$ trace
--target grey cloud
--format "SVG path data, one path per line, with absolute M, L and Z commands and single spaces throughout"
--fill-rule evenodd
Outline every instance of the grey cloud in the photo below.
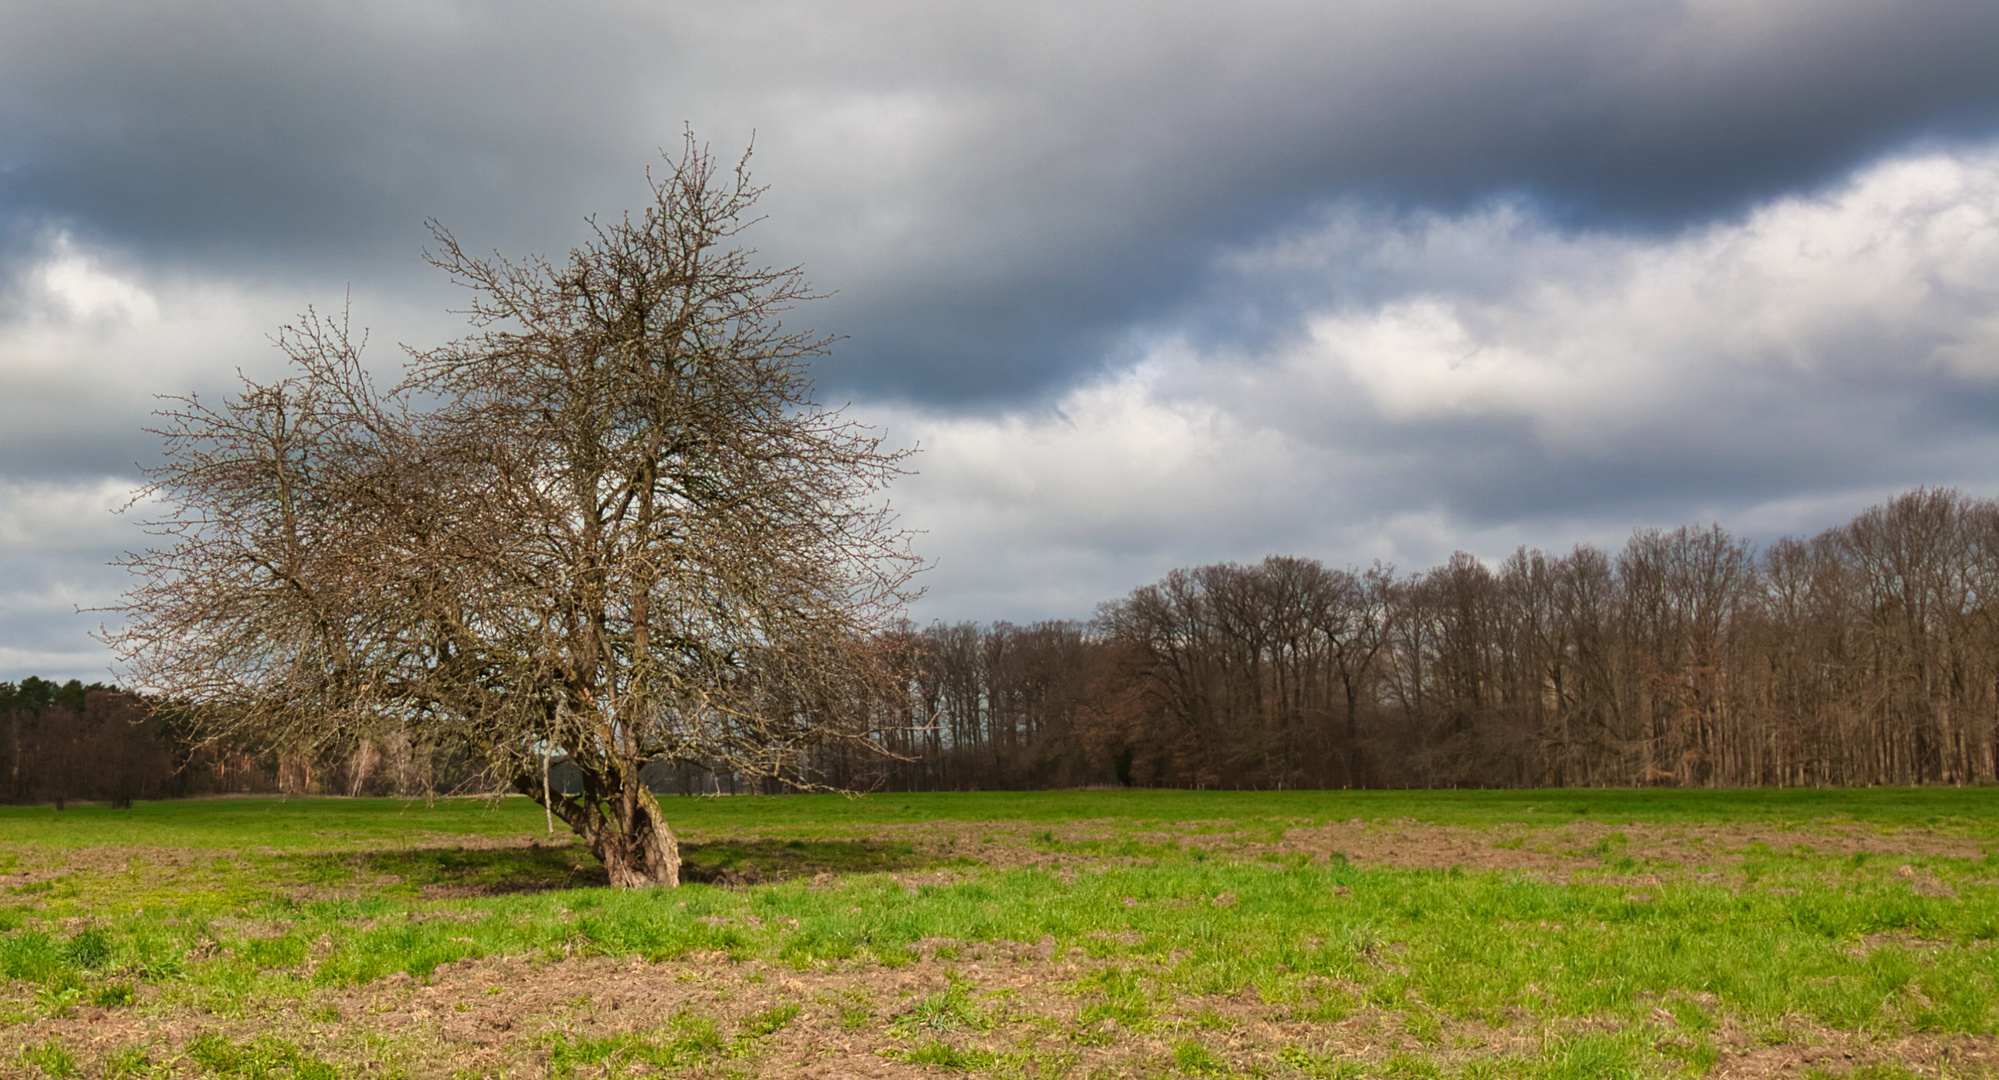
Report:
M 1013 619 L 1086 614 L 1090 605 L 1177 566 L 1288 551 L 1354 564 L 1381 558 L 1418 570 L 1461 548 L 1495 558 L 1521 543 L 1560 551 L 1581 540 L 1616 546 L 1635 527 L 1715 520 L 1759 540 L 1826 527 L 1894 491 L 1931 483 L 1990 493 L 1990 459 L 1999 448 L 1999 236 L 1999 154 L 1992 149 L 1884 161 L 1810 196 L 1771 201 L 1738 220 L 1665 236 L 1568 229 L 1556 218 L 1506 203 L 1461 214 L 1328 213 L 1315 232 L 1223 257 L 1210 295 L 1148 333 L 1144 361 L 1129 373 L 1072 390 L 1055 415 L 1022 410 L 1003 420 L 930 417 L 927 438 L 939 446 L 912 504 L 937 537 L 941 563 L 927 611 L 956 614 L 990 603 Z M 1214 331 L 1255 297 L 1267 297 L 1257 335 Z M 1326 267 L 1355 267 L 1374 284 L 1362 291 L 1326 283 Z
M 343 7 L 225 3 L 145 8 L 108 4 L 15 5 L 6 48 L 6 200 L 19 212 L 39 212 L 103 241 L 146 251 L 155 258 L 221 265 L 319 264 L 342 256 L 379 261 L 406 260 L 424 217 L 464 207 L 498 224 L 537 218 L 577 182 L 578 152 L 621 122 L 618 67 L 582 63 L 577 24 L 540 5 L 439 7 L 434 23 L 399 17 L 393 5 Z
M 960 329 L 959 338 L 923 335 L 914 343 L 954 345 L 1018 385 L 1038 386 L 1101 355 L 1101 330 L 1142 320 L 1187 299 L 1215 244 L 1280 229 L 1325 199 L 1359 194 L 1392 205 L 1461 207 L 1497 189 L 1529 191 L 1570 221 L 1669 227 L 1826 177 L 1889 145 L 1952 125 L 1990 122 L 1999 82 L 1979 42 L 1994 41 L 1999 15 L 1972 5 L 1932 5 L 1919 13 L 1792 7 L 1749 27 L 1707 26 L 1680 5 L 1626 7 L 1611 15 L 1556 6 L 1438 10 L 1434 19 L 1283 13 L 1247 30 L 1185 19 L 1158 34 L 1147 60 L 1188 59 L 1104 76 L 1083 89 L 1057 75 L 1038 93 L 1070 103 L 1070 115 L 1035 114 L 1052 132 L 1009 113 L 991 141 L 1014 149 L 1019 131 L 1030 167 L 1009 167 L 974 149 L 961 157 L 991 177 L 956 202 L 963 207 L 995 207 L 991 230 L 1025 229 L 997 236 L 968 220 L 965 262 L 984 256 L 1020 269 L 1012 292 L 964 294 L 954 274 L 880 295 L 917 299 L 935 322 Z M 964 389 L 890 363 L 873 385 L 944 398 Z M 978 341 L 1007 341 L 1014 355 L 995 356 Z M 1070 271 L 1041 289 L 1050 264 Z M 1072 312 L 1054 292 L 1082 300 Z M 891 320 L 862 317 L 869 331 Z M 1027 194 L 993 194 L 1004 183 Z
M 1016 5 L 994 10 L 921 4 L 585 5 L 280 6 L 216 3 L 153 8 L 16 3 L 10 16 L 0 160 L 10 215 L 44 215 L 107 243 L 236 271 L 290 267 L 302 277 L 418 278 L 419 222 L 435 215 L 484 245 L 559 250 L 583 213 L 629 205 L 642 159 L 688 120 L 725 147 L 759 129 L 774 215 L 763 242 L 841 295 L 814 317 L 851 338 L 830 376 L 839 392 L 892 393 L 935 402 L 1028 396 L 1094 369 L 1122 327 L 1185 301 L 1215 248 L 1282 227 L 1326 198 L 1365 192 L 1396 203 L 1463 204 L 1501 188 L 1530 191 L 1579 219 L 1679 223 L 1825 176 L 1908 139 L 1956 129 L 1989 130 L 1999 98 L 1999 9 L 1969 0 L 1691 7 L 1663 1 L 1637 5 L 1529 4 Z
M 60 376 L 34 380 L 10 379 L 9 396 L 0 403 L 0 459 L 6 462 L 6 475 L 68 481 L 120 471 L 132 473 L 138 463 L 156 458 L 159 440 L 137 426 L 152 406 L 152 401 L 105 388 L 79 385 L 71 378 Z
M 150 450 L 141 428 L 153 393 L 224 387 L 232 368 L 270 363 L 264 335 L 307 303 L 333 307 L 348 286 L 385 366 L 397 341 L 427 344 L 453 333 L 452 290 L 418 259 L 424 218 L 440 218 L 473 248 L 558 252 L 580 236 L 582 216 L 638 204 L 644 164 L 687 123 L 726 154 L 757 134 L 757 176 L 773 185 L 754 243 L 835 294 L 798 318 L 848 337 L 819 370 L 825 395 L 932 447 L 899 498 L 941 561 L 923 617 L 1071 616 L 1174 565 L 1283 551 L 1422 566 L 1461 546 L 1493 555 L 1520 541 L 1556 547 L 1704 514 L 1769 524 L 1841 519 L 1862 499 L 1918 482 L 1974 484 L 1989 473 L 1995 417 L 1991 373 L 1936 359 L 1992 310 L 1982 262 L 1953 299 L 1942 263 L 1924 302 L 1862 324 L 1824 319 L 1783 340 L 1803 356 L 1743 361 L 1732 345 L 1609 333 L 1649 304 L 1585 308 L 1576 323 L 1533 299 L 1551 283 L 1581 296 L 1706 229 L 1745 221 L 1775 197 L 1836 191 L 1856 167 L 1921 146 L 1982 146 L 1999 127 L 1999 9 L 1984 0 L 1778 0 L 1764 3 L 1390 2 L 926 4 L 396 2 L 274 5 L 208 0 L 168 6 L 0 1 L 0 370 L 0 479 L 86 485 Z M 1506 380 L 1425 390 L 1338 367 L 1285 367 L 1316 319 L 1347 318 L 1363 331 L 1423 298 L 1446 300 L 1468 339 L 1574 361 L 1598 338 L 1643 356 L 1644 395 L 1547 363 L 1515 372 L 1577 399 L 1567 411 L 1530 408 Z M 40 331 L 36 274 L 62 237 L 159 302 L 157 316 L 102 333 Z M 9 576 L 51 583 L 0 599 L 1 650 L 60 638 L 62 600 L 121 544 L 102 538 L 5 558 Z M 1718 303 L 1686 314 L 1756 330 L 1756 315 Z M 1707 400 L 1659 374 L 1676 364 L 1713 383 Z M 1168 343 L 1194 356 L 1180 368 L 1159 359 Z
M 97 681 L 110 678 L 109 655 L 89 636 L 92 630 L 115 616 L 97 609 L 115 602 L 126 581 L 125 573 L 106 563 L 142 538 L 135 519 L 113 516 L 111 509 L 124 503 L 131 485 L 115 478 L 94 478 L 62 483 L 13 483 L 0 476 L 0 551 L 5 551 L 5 580 L 0 596 L 0 679 L 17 679 L 28 674 Z

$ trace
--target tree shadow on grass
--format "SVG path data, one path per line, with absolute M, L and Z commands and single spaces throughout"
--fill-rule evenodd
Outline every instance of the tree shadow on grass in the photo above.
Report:
M 938 865 L 935 858 L 917 853 L 911 844 L 874 841 L 727 840 L 682 845 L 682 881 L 722 885 L 752 885 L 823 874 L 852 874 L 917 869 Z
M 551 843 L 517 847 L 416 847 L 390 851 L 308 856 L 295 861 L 295 871 L 308 885 L 344 889 L 372 886 L 416 892 L 427 898 L 495 896 L 608 886 L 608 877 L 602 865 L 579 843 Z M 754 885 L 796 878 L 916 869 L 936 865 L 934 858 L 917 854 L 911 844 L 872 841 L 724 840 L 681 845 L 683 882 L 728 886 Z
M 414 848 L 399 851 L 366 853 L 358 858 L 365 872 L 380 876 L 392 876 L 430 898 L 509 895 L 609 885 L 606 870 L 579 844 L 550 843 L 521 847 L 468 848 L 452 847 Z

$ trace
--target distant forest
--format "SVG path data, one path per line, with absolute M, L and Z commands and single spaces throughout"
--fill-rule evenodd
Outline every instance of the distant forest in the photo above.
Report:
M 462 753 L 436 748 L 413 748 L 394 735 L 301 754 L 268 747 L 219 745 L 196 737 L 183 713 L 115 687 L 72 680 L 62 684 L 30 676 L 17 684 L 0 681 L 0 804 L 52 804 L 60 810 L 73 800 L 128 806 L 134 801 L 230 794 L 299 793 L 361 795 L 419 795 L 486 790 L 485 770 Z
M 1810 539 L 1784 538 L 1760 552 L 1718 527 L 1639 531 L 1617 552 L 1583 544 L 1562 555 L 1521 549 L 1493 568 L 1464 553 L 1422 573 L 1332 568 L 1288 556 L 1180 570 L 1101 607 L 1093 623 L 934 626 L 912 637 L 920 712 L 936 722 L 889 774 L 891 786 L 916 789 L 1114 785 L 1227 788 L 1681 786 L 1825 786 L 1993 783 L 1999 759 L 1999 503 L 1919 488 Z
M 1561 555 L 1521 549 L 1493 568 L 1462 552 L 1426 572 L 1335 568 L 1293 556 L 1184 569 L 1101 606 L 1094 621 L 935 625 L 881 642 L 908 674 L 906 699 L 881 704 L 884 754 L 829 753 L 787 780 L 879 790 L 1025 789 L 1094 786 L 1229 788 L 1906 785 L 1991 783 L 1999 778 L 1999 503 L 1919 488 L 1810 539 L 1784 539 L 1760 551 L 1718 527 L 1638 531 L 1616 552 L 1582 544 Z M 460 749 L 414 746 L 392 735 L 304 754 L 198 744 L 140 699 L 113 689 L 33 680 L 0 685 L 0 798 L 10 802 L 119 801 L 241 791 L 402 795 L 491 789 L 483 768 Z M 717 775 L 698 761 L 660 761 L 648 770 L 655 788 L 682 793 L 791 790 L 794 782 Z

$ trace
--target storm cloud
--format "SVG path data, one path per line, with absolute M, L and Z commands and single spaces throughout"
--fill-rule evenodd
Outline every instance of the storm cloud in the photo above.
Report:
M 352 305 L 381 362 L 454 333 L 452 288 L 421 261 L 425 219 L 439 219 L 474 248 L 559 252 L 580 238 L 582 219 L 637 205 L 647 163 L 689 129 L 727 155 L 755 140 L 754 171 L 771 186 L 756 244 L 834 294 L 799 317 L 845 338 L 817 372 L 824 396 L 926 448 L 896 497 L 937 562 L 919 618 L 1073 617 L 1173 565 L 1287 552 L 1419 566 L 1451 552 L 1620 539 L 1632 526 L 1712 519 L 1760 535 L 1821 527 L 1902 486 L 1941 482 L 1988 494 L 1999 390 L 1998 10 L 1988 3 L 1921 0 L 1892 6 L 1837 2 L 1076 4 L 364 4 L 360 5 L 0 3 L 0 566 L 0 677 L 104 671 L 75 607 L 114 601 L 121 582 L 103 561 L 144 537 L 103 510 L 156 445 L 143 431 L 154 394 L 225 390 L 236 369 L 272 370 L 266 334 L 307 306 Z
M 979 568 L 948 579 L 978 598 L 951 604 L 1027 617 L 1038 605 L 1017 582 L 1053 594 L 1080 590 L 1114 564 L 1137 582 L 1178 565 L 1269 549 L 1364 564 L 1374 557 L 1420 569 L 1463 547 L 1497 556 L 1522 543 L 1560 550 L 1579 540 L 1617 545 L 1633 526 L 1717 520 L 1763 536 L 1817 529 L 1895 491 L 1925 483 L 1987 490 L 1999 430 L 1999 153 L 1891 158 L 1817 193 L 1773 199 L 1737 219 L 1659 236 L 1566 228 L 1512 199 L 1454 214 L 1337 209 L 1294 236 L 1220 257 L 1216 297 L 1151 330 L 1137 363 L 1068 392 L 1048 408 L 962 418 L 917 409 L 900 420 L 933 446 L 914 485 L 923 520 L 948 560 Z M 1259 335 L 1215 336 L 1208 312 L 1272 309 Z

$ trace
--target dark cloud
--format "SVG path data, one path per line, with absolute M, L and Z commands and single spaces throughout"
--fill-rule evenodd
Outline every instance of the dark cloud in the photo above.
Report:
M 0 595 L 0 678 L 12 681 L 33 673 L 95 681 L 110 678 L 109 656 L 89 635 L 108 615 L 98 609 L 115 602 L 127 579 L 123 571 L 105 564 L 128 540 L 128 532 L 110 510 L 125 503 L 126 487 L 121 482 L 98 479 L 77 484 L 15 483 L 0 477 L 0 553 L 4 553 L 6 572 Z
M 1887 148 L 1949 132 L 1990 131 L 1999 99 L 1999 69 L 1988 62 L 1999 14 L 1984 4 L 1929 3 L 1914 11 L 1800 6 L 1749 13 L 1661 4 L 1613 8 L 1401 9 L 1398 17 L 1287 12 L 1246 29 L 1186 23 L 1158 32 L 1150 59 L 1171 72 L 1118 66 L 1122 81 L 1062 71 L 1018 93 L 1049 108 L 1016 108 L 992 124 L 989 142 L 1008 158 L 970 146 L 955 210 L 935 223 L 973 236 L 952 266 L 917 260 L 924 281 L 878 294 L 883 301 L 916 301 L 894 314 L 857 302 L 856 343 L 876 367 L 860 385 L 933 400 L 1046 386 L 1103 358 L 1103 335 L 1188 300 L 1217 246 L 1285 229 L 1323 202 L 1359 196 L 1392 207 L 1461 210 L 1499 191 L 1524 192 L 1571 226 L 1671 230 L 1784 191 L 1824 182 Z M 991 283 L 986 259 L 1012 273 Z M 1187 39 L 1208 30 L 1207 52 Z
M 1460 214 L 1328 211 L 1307 231 L 1219 259 L 1209 294 L 1148 334 L 1135 369 L 1073 389 L 1054 412 L 913 420 L 933 446 L 914 499 L 950 572 L 930 600 L 938 611 L 987 604 L 1014 619 L 1050 614 L 1042 595 L 1111 596 L 1175 567 L 1287 551 L 1363 565 L 1378 557 L 1417 570 L 1462 549 L 1497 558 L 1519 543 L 1560 551 L 1581 540 L 1617 547 L 1634 527 L 1717 522 L 1758 540 L 1820 530 L 1893 492 L 1928 483 L 1990 493 L 1989 457 L 1999 449 L 1999 321 L 1999 152 L 1989 148 L 1891 159 L 1815 191 L 1772 200 L 1737 218 L 1661 236 L 1607 229 L 1583 230 L 1519 202 L 1501 201 Z
M 1323 200 L 1362 193 L 1398 204 L 1460 208 L 1502 189 L 1530 192 L 1573 222 L 1670 228 L 1833 175 L 1886 148 L 1945 131 L 1988 131 L 1999 116 L 1999 7 L 1969 0 L 1906 3 L 1405 5 L 1046 5 L 985 12 L 923 4 L 734 5 L 728 13 L 646 4 L 179 5 L 13 4 L 1 63 L 0 206 L 150 257 L 245 274 L 286 267 L 298 280 L 419 278 L 420 221 L 435 216 L 492 247 L 560 249 L 584 213 L 631 204 L 644 157 L 690 120 L 725 147 L 760 129 L 766 177 L 779 186 L 766 244 L 842 294 L 825 312 L 851 340 L 832 376 L 839 392 L 895 393 L 935 403 L 1028 396 L 1096 367 L 1119 329 L 1185 301 L 1215 248 L 1283 227 Z M 848 222 L 899 216 L 855 244 Z
M 67 3 L 15 6 L 6 50 L 5 199 L 16 211 L 40 214 L 95 239 L 160 259 L 219 267 L 300 264 L 315 270 L 344 257 L 381 272 L 410 257 L 424 217 L 465 211 L 497 232 L 577 207 L 567 195 L 602 161 L 608 129 L 628 119 L 615 106 L 634 73 L 626 63 L 581 64 L 575 24 L 534 5 L 454 7 L 354 8 L 228 3 L 143 7 Z
M 156 392 L 225 391 L 234 369 L 269 370 L 268 332 L 307 304 L 335 308 L 350 289 L 380 361 L 455 333 L 453 288 L 419 259 L 425 218 L 439 218 L 473 249 L 558 253 L 581 237 L 583 217 L 639 204 L 645 164 L 688 125 L 728 156 L 757 136 L 756 174 L 773 186 L 754 243 L 834 294 L 798 318 L 846 338 L 819 369 L 822 391 L 930 447 L 903 494 L 940 565 L 923 616 L 1071 616 L 1174 565 L 1284 551 L 1420 567 L 1461 546 L 1490 556 L 1522 541 L 1555 547 L 1711 514 L 1763 530 L 1850 516 L 1857 500 L 1919 482 L 1969 483 L 1986 474 L 1999 418 L 1993 254 L 1999 10 L 1987 0 L 1594 3 L 1584 0 L 1209 4 L 1130 0 L 997 5 L 779 0 L 736 4 L 403 0 L 334 5 L 201 0 L 167 6 L 0 0 L 0 511 L 0 554 L 22 587 L 0 600 L 0 651 L 25 674 L 78 596 L 105 591 L 98 568 L 130 529 L 72 522 L 154 448 L 142 431 Z M 26 505 L 64 507 L 44 530 Z M 1820 261 L 1789 256 L 1825 239 Z

